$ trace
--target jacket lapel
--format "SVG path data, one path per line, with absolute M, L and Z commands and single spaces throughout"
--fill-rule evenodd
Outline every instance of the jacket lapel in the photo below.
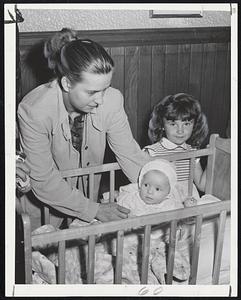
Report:
M 69 125 L 68 120 L 69 119 L 65 119 L 61 124 L 61 126 L 64 138 L 67 140 L 65 141 L 71 140 L 71 134 Z
M 102 105 L 100 106 L 99 107 L 95 109 L 91 112 L 90 113 L 91 122 L 94 128 L 95 128 L 99 131 L 102 131 L 103 129 L 102 114 L 103 116 L 102 111 Z M 97 112 L 98 109 L 98 114 Z

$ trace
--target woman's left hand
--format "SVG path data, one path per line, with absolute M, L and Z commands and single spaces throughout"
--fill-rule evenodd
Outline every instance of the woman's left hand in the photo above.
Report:
M 16 186 L 18 190 L 24 193 L 25 193 L 31 190 L 30 180 L 29 176 L 30 172 L 29 168 L 26 166 L 25 162 L 20 161 L 16 161 Z

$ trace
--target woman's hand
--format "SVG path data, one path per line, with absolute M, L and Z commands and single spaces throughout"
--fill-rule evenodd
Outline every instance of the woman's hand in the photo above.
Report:
M 30 180 L 29 176 L 30 172 L 29 168 L 26 166 L 25 162 L 19 161 L 17 159 L 16 164 L 16 186 L 18 190 L 24 193 L 29 192 L 27 191 L 31 190 Z
M 96 215 L 96 219 L 100 220 L 101 222 L 105 222 L 123 219 L 128 217 L 129 212 L 130 214 L 130 210 L 122 206 L 121 206 L 116 203 L 101 203 L 99 206 L 99 208 Z

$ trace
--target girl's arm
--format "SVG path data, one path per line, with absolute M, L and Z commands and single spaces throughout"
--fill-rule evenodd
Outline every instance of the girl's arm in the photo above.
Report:
M 205 191 L 206 181 L 206 168 L 204 171 L 202 168 L 199 160 L 196 162 L 194 176 L 194 181 L 198 189 L 203 192 Z

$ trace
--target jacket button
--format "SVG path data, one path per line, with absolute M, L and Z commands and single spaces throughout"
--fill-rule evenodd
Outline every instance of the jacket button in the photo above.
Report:
M 90 163 L 88 161 L 86 165 L 89 166 Z
M 87 144 L 85 147 L 85 150 L 89 149 L 88 148 Z

